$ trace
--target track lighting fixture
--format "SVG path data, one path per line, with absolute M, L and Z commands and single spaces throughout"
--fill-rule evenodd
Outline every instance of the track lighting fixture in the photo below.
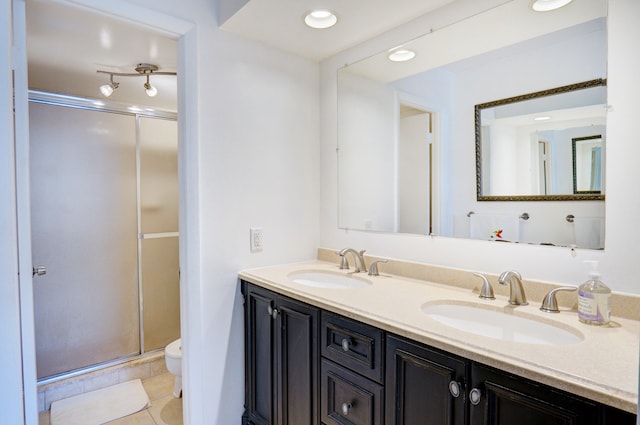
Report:
M 138 63 L 135 69 L 136 73 L 121 73 L 97 70 L 98 73 L 108 74 L 110 77 L 110 84 L 100 85 L 100 91 L 105 97 L 109 97 L 113 92 L 113 91 L 119 87 L 119 83 L 113 81 L 113 76 L 124 77 L 140 77 L 138 76 L 146 77 L 146 81 L 143 85 L 147 95 L 151 97 L 156 96 L 158 92 L 157 88 L 150 84 L 150 77 L 152 74 L 159 75 L 178 75 L 174 72 L 158 72 L 158 66 L 156 65 L 145 63 Z

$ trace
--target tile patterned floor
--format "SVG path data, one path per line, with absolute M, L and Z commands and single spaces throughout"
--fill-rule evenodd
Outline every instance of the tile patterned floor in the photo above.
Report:
M 108 422 L 108 425 L 182 425 L 182 399 L 177 399 L 172 395 L 174 378 L 169 372 L 146 379 L 142 380 L 143 385 L 148 395 L 151 402 L 151 406 L 143 411 L 137 413 L 114 421 Z M 40 412 L 39 425 L 50 425 L 49 416 L 49 411 Z

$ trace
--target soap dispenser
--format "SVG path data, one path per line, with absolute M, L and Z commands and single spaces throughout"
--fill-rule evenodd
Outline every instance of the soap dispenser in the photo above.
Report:
M 588 281 L 579 286 L 578 297 L 578 316 L 580 321 L 587 324 L 603 326 L 609 323 L 611 312 L 610 307 L 611 291 L 601 280 L 601 275 L 598 269 L 598 261 L 592 260 L 588 260 L 584 262 L 591 265 L 591 270 L 588 275 Z

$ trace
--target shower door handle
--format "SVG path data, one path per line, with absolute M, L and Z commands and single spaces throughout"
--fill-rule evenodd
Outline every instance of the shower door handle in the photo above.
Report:
M 46 266 L 41 265 L 38 265 L 33 267 L 32 277 L 46 275 L 47 269 L 46 270 Z

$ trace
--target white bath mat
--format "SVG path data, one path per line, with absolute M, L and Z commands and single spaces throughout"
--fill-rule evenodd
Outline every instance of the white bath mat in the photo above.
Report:
M 51 425 L 99 425 L 140 411 L 149 406 L 149 399 L 144 389 L 140 379 L 138 379 L 57 401 L 51 403 L 50 421 Z

